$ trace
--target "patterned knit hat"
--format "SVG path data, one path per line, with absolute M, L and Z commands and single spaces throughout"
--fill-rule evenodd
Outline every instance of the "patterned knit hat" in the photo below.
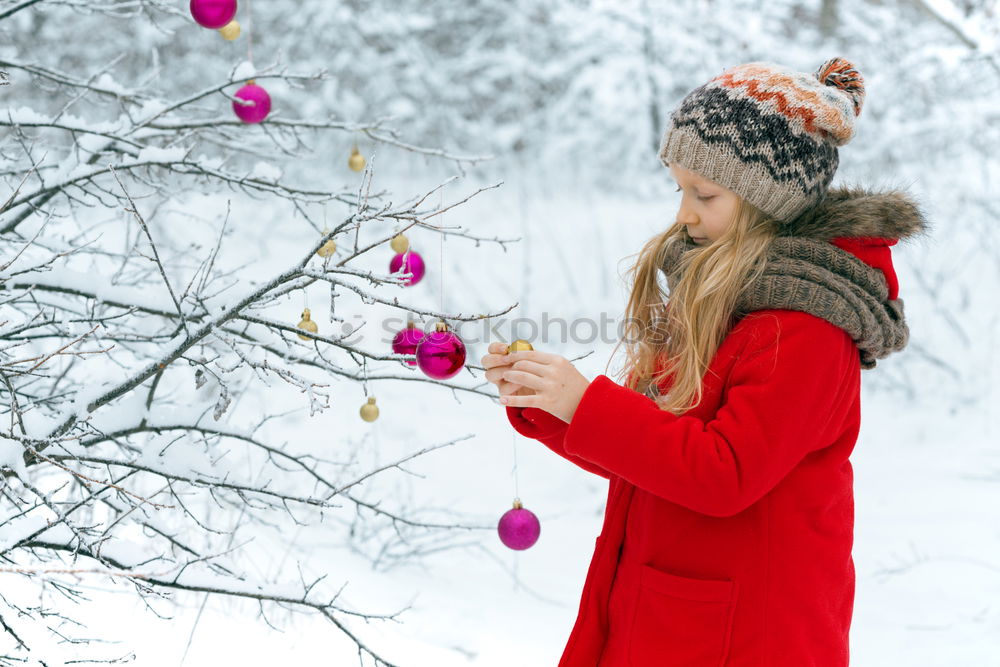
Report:
M 781 222 L 789 221 L 823 199 L 839 163 L 837 147 L 848 143 L 854 134 L 854 118 L 860 114 L 865 95 L 863 79 L 853 64 L 843 58 L 831 58 L 810 75 L 774 63 L 755 62 L 734 66 L 687 94 L 673 113 L 659 151 L 659 158 L 665 166 L 675 162 L 731 190 Z

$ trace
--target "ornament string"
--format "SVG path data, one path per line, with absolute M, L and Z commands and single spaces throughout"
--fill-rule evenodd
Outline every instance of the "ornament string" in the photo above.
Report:
M 511 428 L 512 436 L 513 462 L 512 474 L 514 479 L 515 493 L 515 500 L 519 500 L 519 486 L 518 475 L 517 452 L 516 439 L 517 441 L 517 433 Z
M 441 225 L 441 232 L 439 235 L 439 281 L 440 311 L 443 316 L 444 310 L 443 266 L 443 238 L 444 234 L 443 227 L 443 210 L 441 216 L 441 221 L 439 221 L 439 225 Z M 443 206 L 443 188 L 439 193 L 439 210 L 441 210 Z
M 247 33 L 248 55 L 248 60 L 252 66 L 253 64 L 252 46 L 253 32 L 251 5 L 251 0 L 247 0 Z
M 379 463 L 380 442 L 378 420 L 376 419 L 372 424 L 372 432 L 374 447 L 374 458 L 373 466 L 377 468 Z M 363 388 L 365 397 L 367 401 L 369 394 L 367 368 L 367 358 L 363 358 Z

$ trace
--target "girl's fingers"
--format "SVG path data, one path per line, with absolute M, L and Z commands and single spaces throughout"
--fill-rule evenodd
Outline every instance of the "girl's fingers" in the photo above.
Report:
M 499 395 L 504 396 L 517 394 L 524 395 L 529 395 L 535 393 L 533 389 L 527 388 L 520 384 L 513 382 L 503 381 L 499 388 Z
M 498 384 L 502 379 L 502 373 L 510 366 L 506 366 L 502 367 L 497 367 L 489 368 L 484 374 L 485 378 L 491 383 Z
M 556 354 L 535 350 L 526 350 L 509 353 L 503 356 L 510 364 L 522 360 L 529 360 L 541 364 L 550 364 L 562 358 Z
M 487 354 L 482 357 L 481 362 L 484 368 L 488 369 L 511 364 L 512 360 L 508 359 L 506 354 Z
M 504 354 L 506 350 L 506 345 L 501 343 L 492 343 L 488 348 L 492 353 L 483 356 L 481 360 L 482 366 L 487 369 L 505 365 L 509 365 L 521 360 L 530 361 L 539 364 L 550 364 L 561 358 L 559 355 L 535 350 L 528 350 Z M 493 352 L 497 345 L 504 346 L 497 352 Z
M 534 390 L 539 390 L 543 388 L 544 379 L 532 373 L 510 369 L 504 372 L 502 376 L 505 381 L 515 383 Z
M 528 359 L 520 359 L 522 360 L 517 360 L 510 366 L 509 370 L 522 371 L 541 377 L 545 377 L 549 373 L 550 369 L 547 364 Z

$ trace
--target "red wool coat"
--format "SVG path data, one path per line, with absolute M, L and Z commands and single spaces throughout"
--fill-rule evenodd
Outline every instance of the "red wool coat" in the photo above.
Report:
M 856 580 L 852 556 L 854 512 L 851 455 L 860 427 L 860 359 L 856 345 L 844 330 L 810 313 L 772 308 L 752 312 L 737 322 L 717 351 L 704 378 L 704 398 L 698 406 L 679 417 L 659 409 L 651 399 L 600 374 L 589 386 L 569 424 L 539 408 L 507 407 L 508 418 L 517 431 L 540 442 L 582 468 L 610 480 L 605 515 L 584 585 L 576 621 L 558 667 L 845 667 Z M 892 299 L 897 293 L 887 242 L 872 238 L 833 241 L 886 273 Z

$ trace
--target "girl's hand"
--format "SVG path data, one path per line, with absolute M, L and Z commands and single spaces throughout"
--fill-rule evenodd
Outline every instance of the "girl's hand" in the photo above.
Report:
M 514 394 L 523 395 L 531 395 L 535 391 L 504 379 L 503 373 L 508 370 L 513 362 L 507 355 L 507 344 L 500 342 L 490 343 L 488 350 L 489 354 L 482 356 L 481 363 L 486 369 L 485 376 L 488 381 L 497 385 L 499 393 L 501 397 Z
M 500 398 L 501 403 L 511 407 L 536 407 L 544 410 L 568 423 L 570 422 L 583 395 L 590 383 L 568 360 L 561 356 L 536 350 L 528 350 L 510 353 L 505 355 L 510 366 L 500 373 L 500 377 L 508 382 L 534 390 L 533 395 L 516 395 L 510 394 Z

